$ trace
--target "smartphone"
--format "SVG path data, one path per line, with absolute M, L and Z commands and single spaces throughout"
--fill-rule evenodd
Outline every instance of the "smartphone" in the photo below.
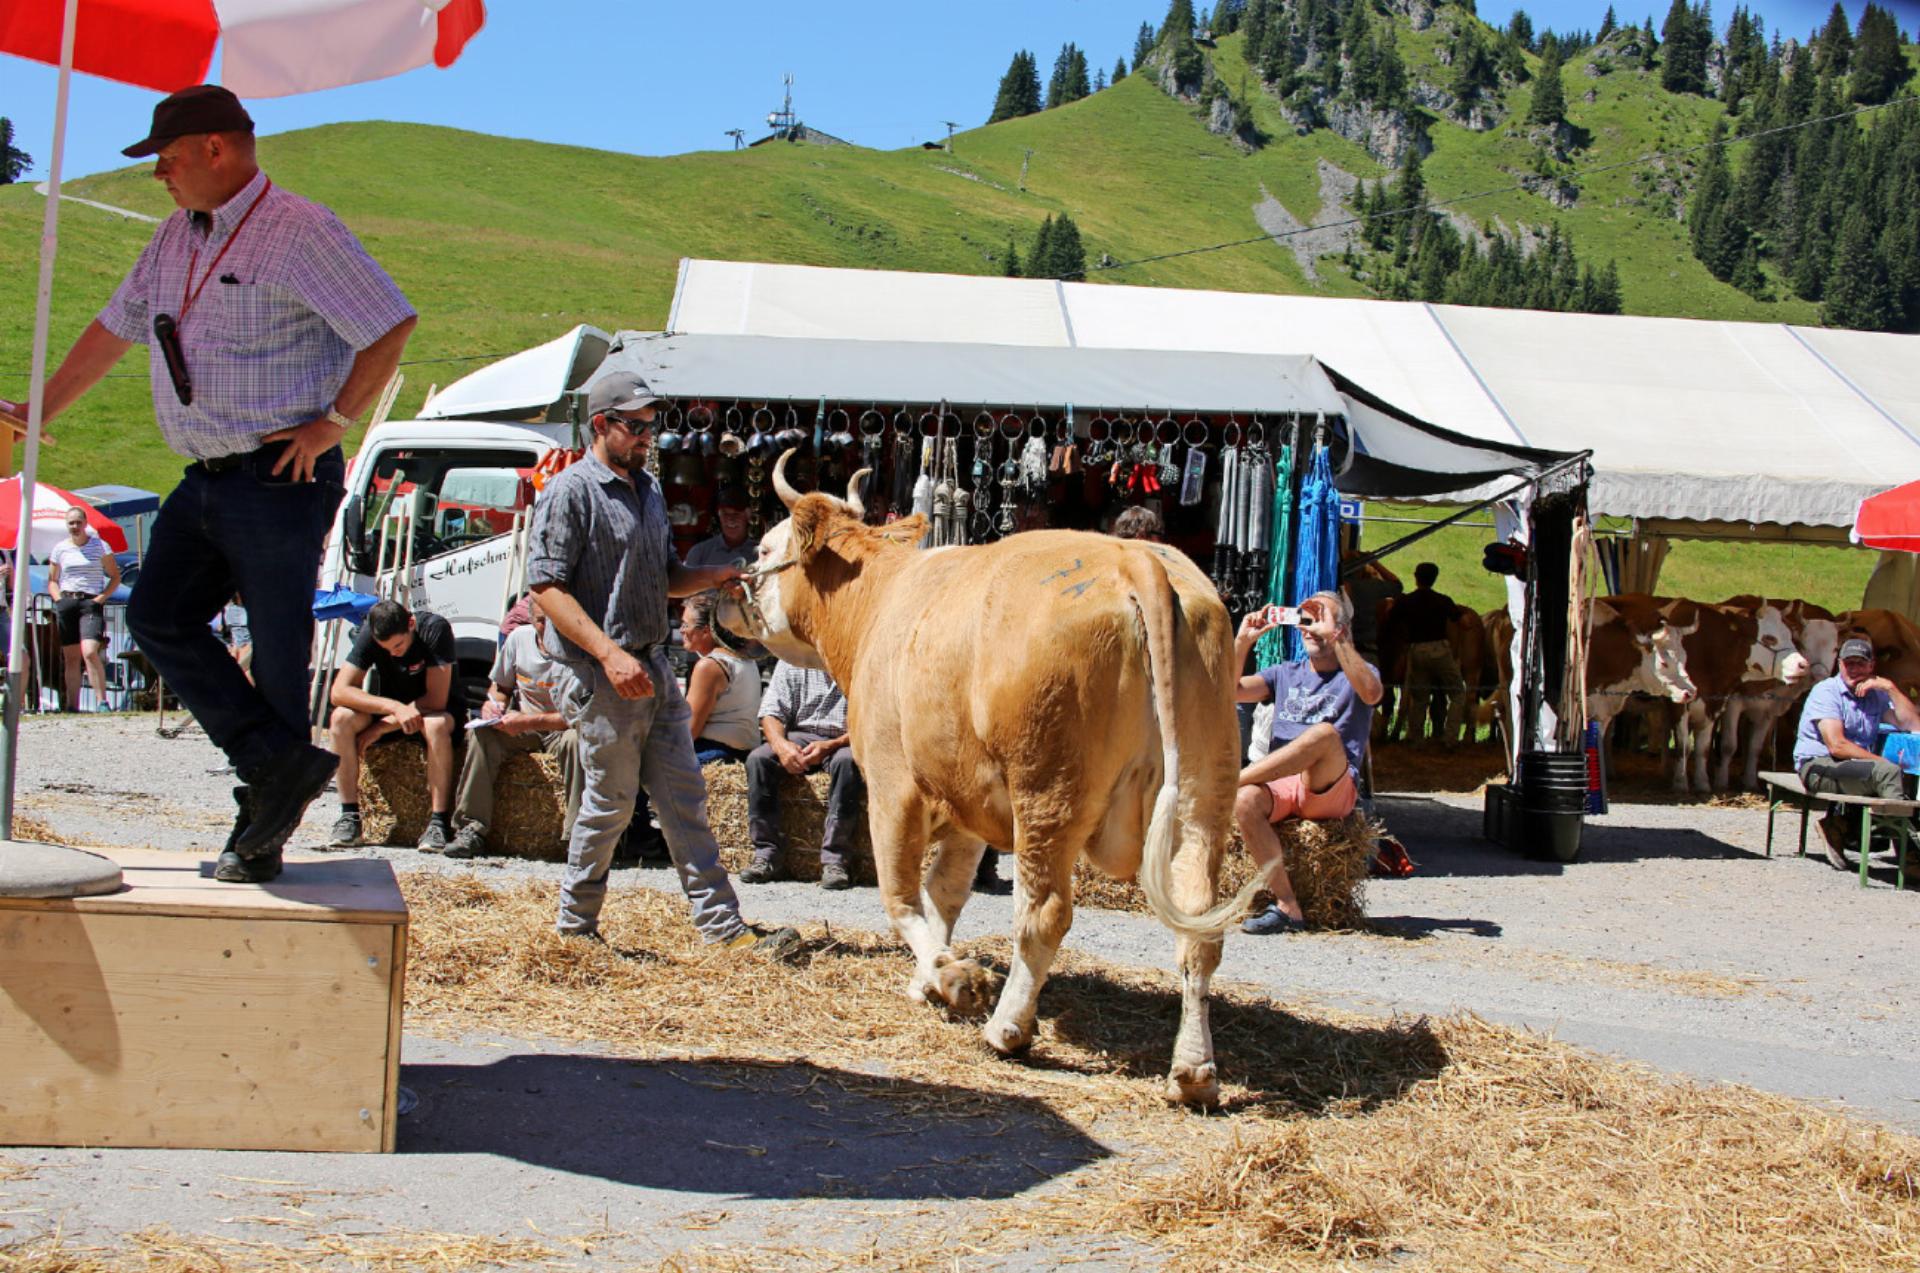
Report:
M 1271 605 L 1264 610 L 1264 621 L 1269 625 L 1300 626 L 1303 620 L 1298 607 Z

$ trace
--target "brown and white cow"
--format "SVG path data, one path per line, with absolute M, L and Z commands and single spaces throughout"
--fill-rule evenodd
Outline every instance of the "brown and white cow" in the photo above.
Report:
M 1186 556 L 1163 545 L 1070 531 L 1035 531 L 981 546 L 917 550 L 924 518 L 868 527 L 858 502 L 792 490 L 781 457 L 773 480 L 790 516 L 763 536 L 748 602 L 723 605 L 722 622 L 750 634 L 787 661 L 828 669 L 846 693 L 850 742 L 863 772 L 880 894 L 893 926 L 913 950 L 917 966 L 907 992 L 965 1013 L 984 1006 L 991 980 L 973 960 L 955 958 L 950 939 L 985 845 L 1009 846 L 1016 862 L 1015 947 L 1009 978 L 983 1034 L 996 1053 L 1014 1054 L 1032 1042 L 1039 993 L 1072 920 L 1072 869 L 1082 856 L 1114 878 L 1137 877 L 1156 916 L 1176 933 L 1183 1008 L 1167 1087 L 1172 1100 L 1209 1105 L 1219 1096 L 1206 999 L 1226 928 L 1243 913 L 1259 883 L 1216 905 L 1217 874 L 1230 829 L 1238 772 L 1233 625 L 1214 587 Z
M 1760 641 L 1765 644 L 1770 634 L 1765 623 L 1768 607 L 1778 613 L 1806 667 L 1797 677 L 1790 665 L 1785 669 L 1789 675 L 1744 681 L 1735 697 L 1730 699 L 1719 723 L 1719 756 L 1714 773 L 1715 790 L 1727 788 L 1735 752 L 1744 751 L 1742 782 L 1744 789 L 1757 789 L 1760 758 L 1782 718 L 1795 720 L 1798 707 L 1811 685 L 1833 673 L 1839 641 L 1839 628 L 1831 612 L 1802 600 L 1769 599 L 1743 594 L 1721 603 L 1753 613 L 1761 623 Z M 1743 745 L 1740 731 L 1744 724 L 1748 732 Z
M 1678 714 L 1674 726 L 1677 750 L 1673 760 L 1671 786 L 1677 794 L 1710 792 L 1708 761 L 1716 726 L 1746 685 L 1773 686 L 1777 691 L 1800 686 L 1808 676 L 1808 662 L 1796 649 L 1779 607 L 1763 603 L 1751 611 L 1739 605 L 1709 605 L 1685 599 L 1660 599 L 1661 611 L 1673 623 L 1690 624 L 1683 637 L 1687 674 L 1697 692 Z
M 1589 600 L 1590 631 L 1586 669 L 1586 707 L 1588 719 L 1600 725 L 1601 747 L 1605 747 L 1613 721 L 1634 695 L 1646 695 L 1681 704 L 1692 702 L 1696 692 L 1688 673 L 1684 638 L 1691 630 L 1686 617 L 1674 618 L 1664 614 L 1655 599 L 1637 593 Z M 1483 615 L 1488 648 L 1497 668 L 1496 708 L 1509 748 L 1512 740 L 1511 706 L 1513 625 L 1506 611 L 1498 608 Z

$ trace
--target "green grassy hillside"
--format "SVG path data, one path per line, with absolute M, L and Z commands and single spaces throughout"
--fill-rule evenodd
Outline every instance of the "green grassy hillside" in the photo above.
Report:
M 1326 131 L 1295 137 L 1268 96 L 1255 93 L 1257 121 L 1274 140 L 1251 154 L 1204 129 L 1193 111 L 1138 75 L 1073 105 L 958 135 L 954 153 L 778 145 L 650 159 L 413 125 L 337 125 L 263 139 L 263 163 L 281 183 L 334 207 L 393 273 L 424 314 L 409 360 L 462 359 L 520 349 L 584 320 L 612 329 L 663 323 L 679 258 L 693 256 L 971 273 L 989 272 L 1011 233 L 1023 242 L 1046 214 L 1066 210 L 1079 222 L 1090 256 L 1122 261 L 1258 233 L 1252 211 L 1266 189 L 1304 222 L 1322 214 L 1316 165 L 1322 158 L 1360 177 L 1381 172 L 1361 148 Z M 1583 256 L 1618 258 L 1630 312 L 1808 322 L 1811 306 L 1759 303 L 1713 280 L 1686 251 L 1683 229 L 1623 172 L 1593 179 L 1576 208 L 1559 211 L 1531 194 L 1505 194 L 1462 209 L 1478 221 L 1496 217 L 1509 228 L 1558 220 L 1574 233 Z M 178 470 L 152 428 L 141 350 L 60 424 L 45 463 L 50 480 L 73 485 L 112 479 L 165 490 Z M 1717 105 L 1663 95 L 1647 75 L 1618 71 L 1590 85 L 1577 63 L 1566 70 L 1571 117 L 1594 134 L 1590 163 L 1703 138 Z M 55 358 L 105 299 L 148 235 L 148 228 L 78 204 L 65 208 L 56 292 Z M 1314 290 L 1290 251 L 1260 244 L 1091 275 L 1096 281 L 1285 292 Z M 1441 122 L 1426 177 L 1436 197 L 1503 184 L 1525 164 L 1530 144 L 1506 127 L 1481 135 Z M 0 287 L 21 300 L 31 297 L 42 201 L 25 186 L 0 189 Z M 74 182 L 76 194 L 159 215 L 171 206 L 144 166 Z M 0 393 L 23 393 L 30 338 L 31 306 L 14 303 L 0 317 Z M 431 383 L 445 383 L 475 364 L 442 361 L 410 368 L 398 412 L 414 409 Z M 1212 52 L 1222 78 L 1235 85 L 1245 72 L 1235 36 Z M 1318 290 L 1352 294 L 1359 286 L 1336 269 L 1322 269 Z M 1421 67 L 1429 32 L 1406 35 L 1409 63 Z M 1031 148 L 1025 191 L 1018 189 L 1022 154 Z

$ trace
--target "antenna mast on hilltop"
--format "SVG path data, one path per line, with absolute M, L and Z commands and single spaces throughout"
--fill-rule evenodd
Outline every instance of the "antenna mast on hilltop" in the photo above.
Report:
M 947 129 L 947 136 L 945 148 L 948 153 L 951 153 L 953 149 L 952 144 L 954 130 L 959 126 L 955 121 L 942 121 Z
M 800 125 L 797 120 L 793 108 L 792 88 L 795 78 L 791 72 L 784 76 L 785 93 L 782 108 L 767 115 L 767 123 L 774 131 L 775 135 L 789 141 L 796 140 Z

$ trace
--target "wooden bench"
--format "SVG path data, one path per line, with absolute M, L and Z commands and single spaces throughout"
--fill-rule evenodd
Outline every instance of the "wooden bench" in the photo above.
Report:
M 1858 808 L 1861 815 L 1860 886 L 1869 886 L 1870 848 L 1875 819 L 1909 821 L 1920 811 L 1920 801 L 1887 799 L 1881 797 L 1808 792 L 1797 774 L 1786 772 L 1760 772 L 1759 777 L 1767 790 L 1769 816 L 1766 843 L 1766 855 L 1771 858 L 1776 814 L 1781 807 L 1794 807 L 1800 810 L 1798 854 L 1805 857 L 1808 819 L 1814 807 L 1825 806 L 1836 810 Z M 1896 887 L 1904 889 L 1907 852 L 1907 836 L 1901 833 L 1897 838 Z

